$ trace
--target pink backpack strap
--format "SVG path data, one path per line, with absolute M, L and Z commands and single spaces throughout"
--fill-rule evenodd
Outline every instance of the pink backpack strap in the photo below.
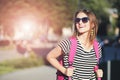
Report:
M 95 53 L 96 53 L 97 60 L 99 63 L 99 53 L 98 48 L 98 44 L 97 40 L 94 40 L 93 46 L 94 46 Z
M 76 54 L 77 42 L 76 37 L 71 37 L 70 40 L 71 44 L 70 47 L 69 60 L 68 58 L 69 64 L 69 66 L 71 69 L 74 61 L 75 52 Z M 68 77 L 68 80 L 72 80 L 72 78 L 70 77 Z
M 99 63 L 99 52 L 98 48 L 99 50 L 98 45 L 98 41 L 96 40 L 95 39 L 93 45 L 94 47 L 95 52 L 96 54 L 97 60 Z M 99 69 L 99 66 L 97 64 L 94 68 L 95 73 L 96 71 L 97 70 Z M 101 80 L 101 77 L 98 77 L 97 80 Z
M 75 52 L 76 54 L 77 42 L 76 37 L 70 37 L 70 43 L 71 41 L 70 47 L 69 58 L 68 56 L 69 67 L 73 67 L 72 66 L 74 60 Z M 57 80 L 64 80 L 64 75 L 62 75 L 62 74 L 59 70 L 57 73 Z M 60 64 L 63 65 L 63 61 L 61 60 L 60 59 Z M 71 77 L 68 77 L 68 80 L 71 80 Z
M 76 37 L 70 37 L 70 43 L 71 41 L 70 50 L 69 57 L 68 62 L 69 60 L 69 66 L 72 66 L 74 60 L 75 52 L 76 54 L 77 42 Z

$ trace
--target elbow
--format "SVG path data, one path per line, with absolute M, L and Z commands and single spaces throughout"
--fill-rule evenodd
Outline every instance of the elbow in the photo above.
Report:
M 46 56 L 46 60 L 51 63 L 56 60 L 59 55 L 58 49 L 57 51 L 56 49 L 57 48 L 54 49 L 47 54 Z M 57 52 L 58 54 L 55 53 Z
M 52 58 L 51 54 L 48 53 L 46 57 L 46 59 L 49 63 L 53 57 Z

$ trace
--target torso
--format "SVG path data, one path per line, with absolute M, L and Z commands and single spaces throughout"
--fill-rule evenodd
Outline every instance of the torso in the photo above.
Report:
M 73 68 L 74 66 L 75 68 L 72 78 L 74 80 L 89 79 L 94 79 L 95 78 L 94 67 L 97 63 L 97 60 L 95 52 L 93 48 L 89 49 L 91 50 L 89 51 L 84 50 L 82 46 L 81 45 L 77 39 L 77 45 L 76 54 L 74 58 Z M 66 47 L 63 45 L 70 45 L 70 41 L 69 40 L 65 40 L 58 45 L 61 46 L 65 54 L 64 57 L 64 65 L 67 69 L 68 65 L 68 57 L 70 46 L 66 46 Z M 66 79 L 64 80 L 67 80 L 67 76 Z M 65 47 L 62 47 L 63 46 Z

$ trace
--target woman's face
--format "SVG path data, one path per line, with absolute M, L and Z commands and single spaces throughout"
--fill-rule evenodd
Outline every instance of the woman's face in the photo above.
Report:
M 81 12 L 79 13 L 78 14 L 75 20 L 76 24 L 76 26 L 78 33 L 82 34 L 87 32 L 88 33 L 90 29 L 90 22 L 88 17 L 85 13 Z

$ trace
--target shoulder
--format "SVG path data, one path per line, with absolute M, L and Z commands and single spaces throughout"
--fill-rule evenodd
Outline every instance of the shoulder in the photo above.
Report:
M 70 44 L 70 39 L 69 38 L 65 38 L 61 40 L 60 40 L 58 44 L 59 45 L 64 44 L 62 45 L 66 45 Z
M 60 40 L 58 44 L 58 46 L 62 49 L 64 53 L 68 53 L 70 48 L 70 45 L 71 43 L 69 38 L 65 38 L 61 40 Z

